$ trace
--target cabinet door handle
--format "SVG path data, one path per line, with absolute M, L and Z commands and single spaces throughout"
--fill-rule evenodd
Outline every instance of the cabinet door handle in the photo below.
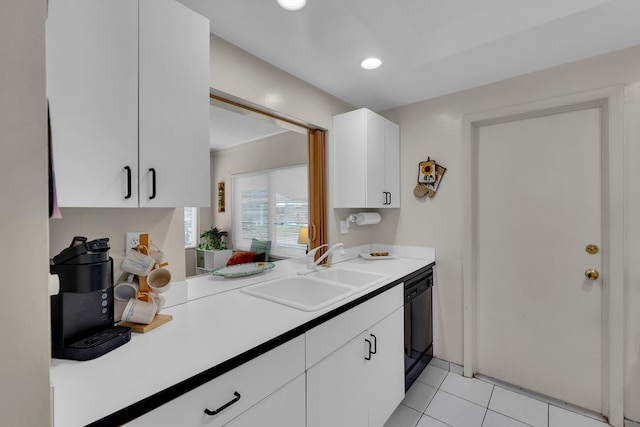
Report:
M 125 197 L 125 199 L 127 199 L 131 198 L 132 192 L 131 170 L 132 169 L 128 166 L 125 166 L 124 170 L 125 169 L 127 173 L 127 193 Z
M 152 193 L 149 199 L 154 199 L 156 196 L 156 172 L 155 168 L 150 168 L 149 170 L 152 174 Z
M 371 350 L 371 354 L 376 354 L 377 352 L 377 338 L 374 334 L 370 334 L 370 335 L 373 339 L 373 349 Z
M 366 360 L 371 360 L 372 350 L 372 344 L 370 340 L 369 339 L 365 339 L 365 343 L 366 341 L 368 345 L 368 354 L 363 358 Z
M 392 199 L 391 192 L 387 192 L 388 196 L 388 201 L 387 205 L 391 205 L 392 201 Z
M 213 411 L 211 411 L 205 408 L 204 413 L 210 416 L 211 416 L 215 415 L 221 412 L 238 401 L 240 400 L 241 396 L 237 391 L 233 393 L 235 397 L 231 400 L 217 409 Z

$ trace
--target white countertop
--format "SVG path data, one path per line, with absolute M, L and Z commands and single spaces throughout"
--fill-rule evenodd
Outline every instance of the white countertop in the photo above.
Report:
M 399 257 L 391 260 L 365 260 L 357 256 L 358 248 L 353 248 L 344 259 L 334 256 L 335 267 L 379 273 L 389 276 L 388 280 L 315 312 L 306 312 L 239 292 L 241 287 L 292 274 L 304 268 L 304 259 L 278 261 L 273 269 L 257 275 L 231 279 L 209 276 L 200 276 L 187 281 L 189 302 L 166 308 L 162 312 L 173 316 L 173 320 L 145 334 L 132 334 L 130 342 L 96 359 L 82 362 L 58 359 L 51 359 L 51 379 L 54 390 L 54 407 L 55 425 L 67 427 L 86 425 L 228 360 L 310 321 L 347 303 L 403 277 L 435 261 L 435 251 L 428 249 L 396 249 L 400 255 L 419 256 L 420 258 Z M 377 252 L 386 248 L 376 245 Z

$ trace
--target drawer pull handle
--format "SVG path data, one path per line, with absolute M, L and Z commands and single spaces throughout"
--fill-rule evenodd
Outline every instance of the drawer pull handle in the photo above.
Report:
M 367 349 L 368 354 L 363 358 L 366 360 L 371 360 L 372 350 L 372 343 L 369 339 L 365 339 L 365 341 L 368 345 L 368 351 Z
M 235 398 L 225 404 L 217 409 L 213 411 L 206 409 L 204 411 L 206 414 L 212 416 L 217 414 L 221 412 L 233 404 L 240 400 L 241 396 L 238 392 L 234 392 L 234 394 Z
M 373 339 L 373 349 L 371 350 L 371 354 L 376 354 L 377 352 L 377 338 L 374 334 L 370 334 L 370 335 Z

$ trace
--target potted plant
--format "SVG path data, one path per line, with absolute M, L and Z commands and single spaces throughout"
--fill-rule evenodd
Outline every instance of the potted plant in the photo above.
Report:
M 228 235 L 228 231 L 220 231 L 217 227 L 213 227 L 201 233 L 200 238 L 204 241 L 198 245 L 196 252 L 196 267 L 207 272 L 217 268 L 225 266 L 232 254 L 232 250 L 227 249 L 226 243 L 223 239 Z

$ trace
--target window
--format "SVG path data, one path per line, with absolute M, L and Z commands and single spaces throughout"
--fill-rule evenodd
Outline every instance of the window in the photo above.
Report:
M 197 230 L 197 212 L 198 212 L 197 208 L 185 207 L 184 212 L 185 248 L 193 248 L 197 246 L 198 239 Z
M 232 177 L 233 205 L 232 215 L 233 219 L 233 248 L 239 250 L 249 250 L 252 238 L 271 241 L 271 254 L 277 257 L 292 257 L 305 255 L 306 244 L 297 244 L 301 226 L 307 226 L 309 217 L 308 206 L 308 171 L 307 164 L 246 174 L 237 174 Z

